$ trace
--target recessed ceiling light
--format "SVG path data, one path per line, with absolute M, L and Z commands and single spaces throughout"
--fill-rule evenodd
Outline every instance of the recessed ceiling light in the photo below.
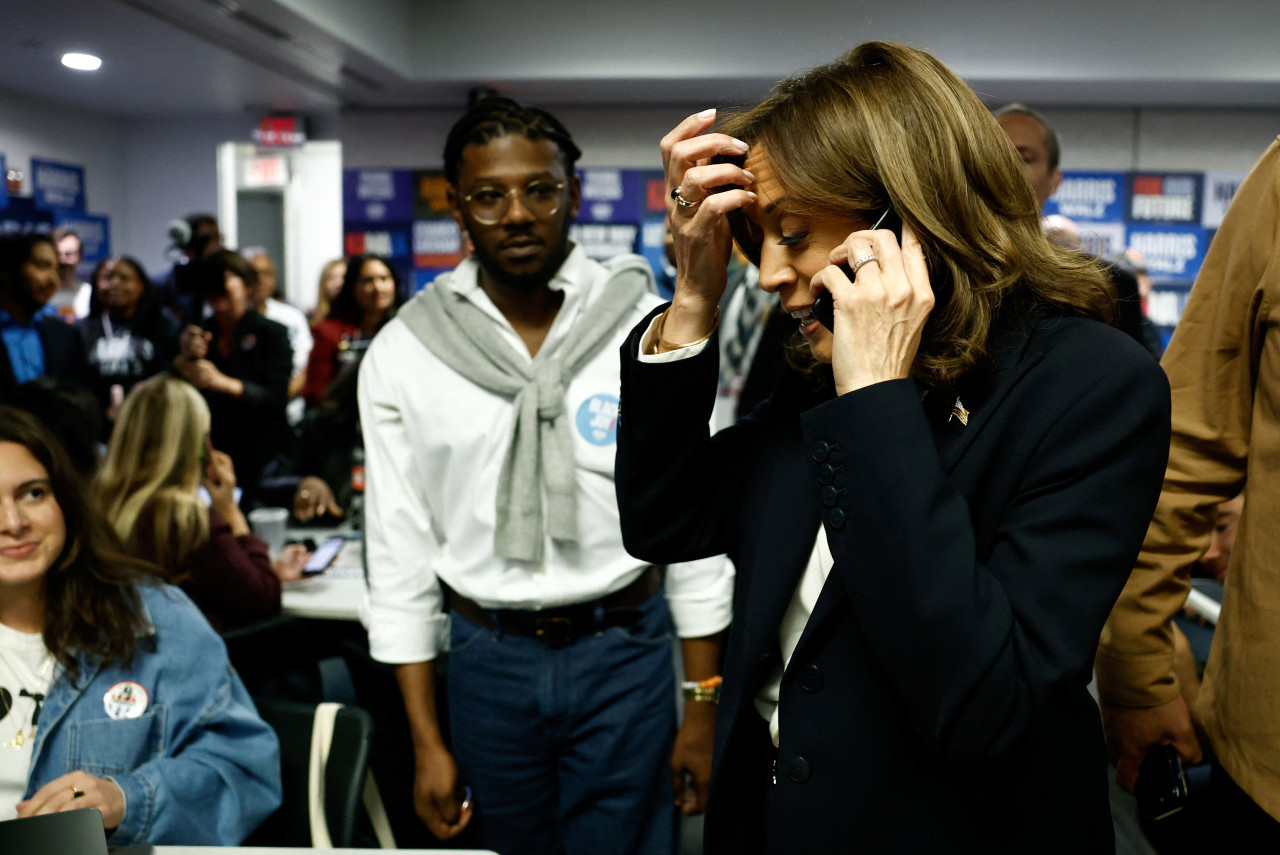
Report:
M 95 71 L 101 67 L 102 63 L 100 58 L 93 55 L 81 53 L 67 53 L 62 56 L 61 62 L 65 66 L 76 70 L 89 71 Z

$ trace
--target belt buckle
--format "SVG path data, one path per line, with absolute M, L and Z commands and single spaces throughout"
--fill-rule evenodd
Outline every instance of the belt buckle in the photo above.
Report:
M 567 646 L 575 640 L 573 632 L 573 624 L 571 619 L 566 617 L 540 617 L 535 620 L 535 637 L 551 648 L 558 648 Z

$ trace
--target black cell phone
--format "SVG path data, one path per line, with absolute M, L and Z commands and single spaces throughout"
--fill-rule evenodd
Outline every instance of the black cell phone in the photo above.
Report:
M 1180 756 L 1172 745 L 1159 745 L 1149 751 L 1140 768 L 1134 787 L 1134 791 L 1140 816 L 1144 820 L 1150 822 L 1164 819 L 1182 810 L 1187 805 L 1189 798 L 1189 787 Z
M 341 536 L 335 536 L 327 539 L 310 557 L 304 566 L 303 571 L 304 576 L 316 575 L 322 573 L 329 568 L 338 555 L 345 542 L 345 538 Z
M 832 298 L 829 292 L 823 291 L 816 297 L 811 309 L 813 315 L 828 331 L 834 331 L 834 310 Z M 887 229 L 892 230 L 900 244 L 902 237 L 902 220 L 894 209 L 890 206 L 871 229 Z M 851 267 L 848 263 L 837 266 L 851 281 L 855 278 Z
M 729 212 L 727 217 L 734 242 L 745 257 L 754 265 L 759 267 L 761 258 L 760 243 L 753 231 L 752 224 L 744 211 L 739 209 Z M 713 157 L 711 163 L 731 163 L 745 169 L 746 155 L 719 154 Z M 727 184 L 715 188 L 710 192 L 717 193 L 740 188 L 735 184 Z

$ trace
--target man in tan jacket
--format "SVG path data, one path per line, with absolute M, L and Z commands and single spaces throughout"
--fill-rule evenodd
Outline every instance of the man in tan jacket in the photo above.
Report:
M 1146 752 L 1157 744 L 1173 744 L 1186 761 L 1197 762 L 1201 753 L 1174 669 L 1172 616 L 1185 602 L 1190 567 L 1209 545 L 1217 504 L 1238 494 L 1248 484 L 1247 497 L 1231 562 L 1220 621 L 1195 710 L 1216 756 L 1211 790 L 1220 817 L 1239 838 L 1271 842 L 1257 851 L 1276 851 L 1280 843 L 1280 143 L 1268 149 L 1239 190 L 1210 249 L 1163 361 L 1172 387 L 1172 445 L 1163 491 L 1136 567 L 1103 632 L 1097 659 L 1098 686 L 1107 711 L 1109 737 L 1120 752 L 1116 780 L 1130 790 Z

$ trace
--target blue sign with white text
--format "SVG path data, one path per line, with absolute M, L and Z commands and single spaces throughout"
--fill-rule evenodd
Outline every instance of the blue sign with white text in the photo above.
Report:
M 343 172 L 343 220 L 368 223 L 397 222 L 413 219 L 415 198 L 414 187 L 414 172 L 410 170 L 388 169 L 348 169 Z
M 55 225 L 68 227 L 79 236 L 82 246 L 82 262 L 86 264 L 97 264 L 111 255 L 109 218 L 105 216 L 58 212 L 55 216 Z
M 47 210 L 63 210 L 83 213 L 85 209 L 85 172 L 82 167 L 31 158 L 33 198 L 37 207 Z
M 1062 181 L 1058 189 L 1047 201 L 1044 207 L 1044 215 L 1058 214 L 1078 221 L 1118 222 L 1124 219 L 1127 183 L 1125 174 L 1117 172 L 1064 171 Z
M 1200 224 L 1204 174 L 1198 173 L 1131 173 L 1129 177 L 1130 194 L 1127 219 L 1132 222 L 1150 222 Z
M 1154 280 L 1173 282 L 1193 282 L 1204 260 L 1208 242 L 1205 228 L 1198 225 L 1133 223 L 1128 228 L 1128 246 L 1138 251 L 1145 257 L 1148 271 Z
M 580 211 L 577 219 L 577 223 L 636 223 L 640 220 L 644 199 L 644 183 L 641 171 L 632 169 L 600 168 L 578 169 L 578 175 L 582 186 Z

